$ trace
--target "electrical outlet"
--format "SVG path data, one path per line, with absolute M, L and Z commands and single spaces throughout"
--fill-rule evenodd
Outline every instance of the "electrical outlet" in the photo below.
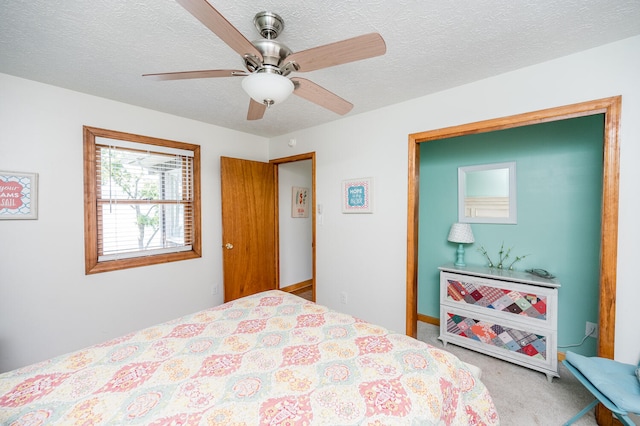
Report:
M 586 321 L 585 331 L 585 335 L 593 338 L 597 338 L 598 336 L 598 327 L 596 323 Z
M 346 305 L 348 302 L 348 296 L 346 292 L 341 292 L 340 295 L 340 301 L 341 303 Z
M 219 285 L 215 284 L 214 284 L 211 289 L 211 294 L 213 295 L 217 295 L 219 292 Z

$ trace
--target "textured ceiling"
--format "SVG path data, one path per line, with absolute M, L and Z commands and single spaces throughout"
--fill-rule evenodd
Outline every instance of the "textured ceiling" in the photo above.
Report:
M 295 52 L 371 32 L 379 32 L 387 44 L 387 53 L 383 56 L 298 75 L 309 79 L 353 103 L 352 115 L 392 104 L 640 34 L 640 0 L 495 0 L 464 2 L 433 0 L 327 0 L 311 2 L 296 0 L 209 0 L 211 4 L 251 41 L 260 38 L 252 22 L 254 14 L 265 9 L 280 14 L 285 22 L 285 30 L 277 39 Z M 267 137 L 271 137 L 339 119 L 338 115 L 295 96 L 268 110 L 261 121 L 245 121 L 249 99 L 242 89 L 240 78 L 157 81 L 142 79 L 141 74 L 206 69 L 243 69 L 241 58 L 174 0 L 5 0 L 0 3 L 0 72 L 13 75 Z

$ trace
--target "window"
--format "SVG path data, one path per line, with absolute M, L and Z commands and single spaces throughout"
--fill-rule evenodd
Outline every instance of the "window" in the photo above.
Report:
M 200 206 L 200 146 L 85 126 L 84 132 L 85 226 L 85 272 L 89 274 L 201 257 Z

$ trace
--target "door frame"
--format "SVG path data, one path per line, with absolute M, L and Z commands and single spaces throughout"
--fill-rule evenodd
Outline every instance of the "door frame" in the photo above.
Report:
M 275 165 L 276 213 L 276 228 L 275 232 L 276 238 L 276 280 L 277 288 L 280 289 L 280 281 L 279 228 L 279 198 L 278 194 L 279 172 L 278 165 L 307 160 L 311 160 L 312 170 L 312 180 L 311 197 L 312 203 L 311 207 L 312 229 L 312 300 L 316 301 L 316 204 L 316 152 L 309 152 L 292 156 L 279 158 L 270 160 L 270 163 Z
M 619 166 L 619 130 L 622 96 L 607 98 L 510 116 L 413 134 L 409 134 L 407 247 L 406 292 L 406 334 L 415 337 L 417 333 L 417 282 L 418 260 L 419 178 L 420 143 L 466 135 L 481 133 L 604 113 L 603 156 L 603 191 L 602 195 L 600 272 L 599 283 L 600 292 L 599 309 L 599 321 L 598 356 L 613 359 L 614 355 L 618 228 Z

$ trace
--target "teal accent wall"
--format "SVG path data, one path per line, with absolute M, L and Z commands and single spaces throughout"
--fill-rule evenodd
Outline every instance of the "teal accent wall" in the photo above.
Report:
M 457 168 L 464 166 L 515 161 L 517 181 L 517 224 L 471 224 L 476 243 L 466 245 L 465 261 L 466 265 L 486 265 L 487 261 L 478 249 L 483 246 L 495 263 L 501 246 L 512 249 L 510 257 L 528 255 L 514 265 L 514 269 L 543 268 L 555 275 L 560 282 L 558 314 L 558 343 L 560 353 L 568 349 L 586 355 L 596 355 L 596 339 L 588 338 L 581 346 L 568 348 L 560 347 L 581 342 L 585 333 L 585 321 L 598 323 L 599 281 L 604 115 L 595 115 L 485 133 L 420 143 L 418 283 L 418 313 L 439 318 L 439 275 L 438 266 L 454 262 L 457 245 L 446 240 L 452 223 L 457 222 Z

